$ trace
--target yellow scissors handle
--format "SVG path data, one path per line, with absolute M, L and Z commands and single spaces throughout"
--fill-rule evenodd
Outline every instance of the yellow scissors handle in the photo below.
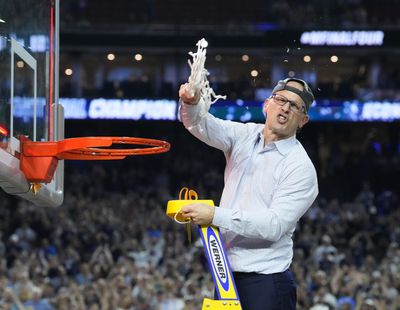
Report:
M 198 195 L 197 192 L 191 189 L 186 188 L 188 187 L 184 187 L 180 190 L 179 195 L 179 200 L 196 200 L 198 199 Z M 188 223 L 186 225 L 187 235 L 189 243 L 191 244 L 191 230 L 190 223 L 191 219 L 188 219 Z M 178 214 L 180 211 L 177 213 Z M 176 221 L 176 216 L 175 219 Z
M 182 200 L 196 200 L 198 199 L 198 195 L 197 192 L 191 189 L 186 188 L 188 187 L 184 187 L 180 190 L 179 195 L 179 199 Z

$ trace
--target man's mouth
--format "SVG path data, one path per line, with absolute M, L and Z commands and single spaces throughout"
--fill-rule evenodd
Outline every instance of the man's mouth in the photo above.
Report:
M 278 118 L 277 118 L 279 123 L 281 124 L 285 124 L 288 120 L 288 117 L 287 116 L 282 114 L 278 114 Z

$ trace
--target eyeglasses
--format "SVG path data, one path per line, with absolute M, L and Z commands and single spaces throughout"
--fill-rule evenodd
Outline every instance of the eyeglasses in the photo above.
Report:
M 299 104 L 291 100 L 290 100 L 283 96 L 278 94 L 272 94 L 271 97 L 276 104 L 280 106 L 283 106 L 289 103 L 290 110 L 295 113 L 302 113 L 306 114 L 306 111 L 304 106 L 299 106 Z

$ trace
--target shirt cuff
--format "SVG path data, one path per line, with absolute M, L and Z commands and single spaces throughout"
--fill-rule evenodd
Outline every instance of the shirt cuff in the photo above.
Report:
M 212 225 L 222 228 L 227 229 L 229 228 L 232 214 L 232 212 L 230 209 L 218 207 L 215 207 L 215 209 L 214 216 L 212 221 Z
M 191 128 L 196 126 L 201 121 L 200 112 L 200 107 L 201 103 L 199 102 L 198 104 L 194 105 L 189 104 L 185 103 L 181 100 L 180 101 L 180 113 L 179 113 L 181 121 L 183 122 L 186 128 L 190 127 Z

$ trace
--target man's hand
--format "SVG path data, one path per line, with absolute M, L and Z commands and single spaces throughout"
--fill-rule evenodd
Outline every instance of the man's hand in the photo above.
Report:
M 211 206 L 207 204 L 201 203 L 192 203 L 194 204 L 187 205 L 182 207 L 181 212 L 184 218 L 191 218 L 192 222 L 199 225 L 203 226 L 211 224 L 214 216 L 215 208 L 214 206 Z
M 182 101 L 186 104 L 192 105 L 196 105 L 199 101 L 200 97 L 200 91 L 197 91 L 197 92 L 193 94 L 190 90 L 188 86 L 190 84 L 186 83 L 182 85 L 181 84 L 179 91 L 179 96 Z

